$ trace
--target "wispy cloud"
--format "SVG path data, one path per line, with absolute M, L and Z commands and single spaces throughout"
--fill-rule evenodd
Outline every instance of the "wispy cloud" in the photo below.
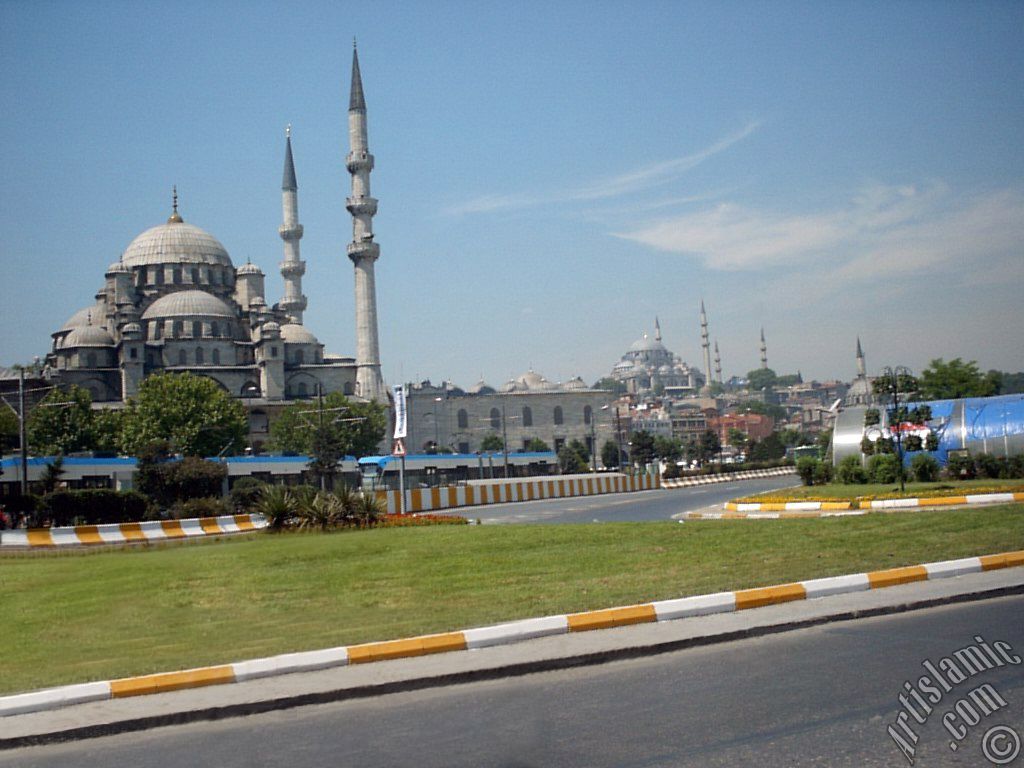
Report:
M 1024 194 L 1013 188 L 972 195 L 956 193 L 940 181 L 917 187 L 876 185 L 862 189 L 844 206 L 819 212 L 779 213 L 727 203 L 694 213 L 655 220 L 640 228 L 615 235 L 664 251 L 700 258 L 709 269 L 725 271 L 772 270 L 778 275 L 800 271 L 826 274 L 831 283 L 876 282 L 889 277 L 933 270 L 956 271 L 973 280 L 997 267 L 1019 270 L 1020 243 L 1024 241 Z
M 459 215 L 525 208 L 545 204 L 559 204 L 600 200 L 641 192 L 674 179 L 751 135 L 760 127 L 761 121 L 752 121 L 739 130 L 728 135 L 696 153 L 649 165 L 636 170 L 614 176 L 581 186 L 539 195 L 513 194 L 492 194 L 480 196 L 447 209 L 446 214 Z

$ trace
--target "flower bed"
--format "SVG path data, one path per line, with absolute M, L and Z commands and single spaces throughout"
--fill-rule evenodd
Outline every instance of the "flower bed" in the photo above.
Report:
M 855 495 L 845 497 L 816 495 L 818 496 L 772 493 L 739 498 L 731 500 L 737 504 L 757 503 L 764 504 L 783 504 L 789 502 L 849 502 L 853 508 L 870 505 L 871 501 L 891 500 L 906 498 L 936 498 L 969 496 L 1000 493 L 1019 493 L 1022 489 L 1020 485 L 992 484 L 990 485 L 973 485 L 961 487 L 947 486 L 901 493 L 897 491 L 882 493 Z
M 408 514 L 387 514 L 380 517 L 375 527 L 418 527 L 436 525 L 465 525 L 469 522 L 467 518 L 456 515 L 418 514 L 414 515 Z

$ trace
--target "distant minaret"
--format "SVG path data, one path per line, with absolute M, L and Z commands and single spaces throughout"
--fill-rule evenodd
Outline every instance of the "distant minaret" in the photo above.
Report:
M 714 344 L 715 358 L 715 371 L 717 383 L 721 384 L 723 383 L 722 374 L 721 362 L 719 349 L 717 339 Z
M 300 246 L 299 241 L 303 235 L 303 227 L 298 221 L 297 184 L 293 160 L 289 125 L 286 129 L 286 147 L 282 189 L 283 222 L 279 229 L 279 234 L 284 242 L 284 259 L 280 265 L 280 269 L 284 282 L 284 296 L 278 306 L 288 315 L 290 322 L 302 325 L 303 312 L 307 306 L 307 298 L 302 294 L 301 279 L 305 272 L 305 263 L 300 258 Z
M 708 327 L 708 323 L 703 300 L 701 300 L 700 311 L 701 335 L 706 386 L 712 384 L 712 373 Z
M 866 366 L 865 359 L 860 340 L 857 336 L 856 355 L 858 378 L 862 379 L 866 378 Z
M 353 239 L 346 250 L 354 265 L 355 277 L 357 393 L 368 400 L 385 401 L 386 395 L 380 369 L 374 266 L 379 254 L 379 245 L 373 241 L 372 218 L 377 210 L 377 200 L 370 195 L 370 173 L 374 166 L 374 157 L 368 151 L 366 107 L 357 53 L 354 43 L 349 111 L 348 115 L 350 150 L 345 163 L 352 178 L 352 190 L 346 206 L 353 219 Z
M 761 329 L 760 342 L 761 369 L 768 369 L 767 354 L 767 350 L 763 326 Z
M 662 341 L 662 337 L 661 332 L 659 320 L 656 315 L 655 324 L 655 337 L 656 341 Z

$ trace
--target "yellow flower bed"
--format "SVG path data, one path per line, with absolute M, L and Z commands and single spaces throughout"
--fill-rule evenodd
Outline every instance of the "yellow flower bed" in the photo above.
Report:
M 731 503 L 740 504 L 750 503 L 773 504 L 782 504 L 792 502 L 848 502 L 856 509 L 861 502 L 907 498 L 936 498 L 999 493 L 1022 493 L 1022 486 L 990 485 L 992 486 L 972 486 L 964 488 L 938 488 L 900 494 L 899 492 L 876 494 L 869 494 L 846 497 L 802 496 L 779 494 L 770 494 L 733 499 Z

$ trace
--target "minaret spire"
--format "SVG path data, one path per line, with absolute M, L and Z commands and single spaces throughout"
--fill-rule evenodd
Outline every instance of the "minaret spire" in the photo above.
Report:
M 717 338 L 714 344 L 715 373 L 717 383 L 721 384 L 723 383 L 722 376 L 721 360 Z
M 307 306 L 307 298 L 302 294 L 301 279 L 305 272 L 305 262 L 300 259 L 300 240 L 303 235 L 303 226 L 298 222 L 297 184 L 291 144 L 291 124 L 286 127 L 286 143 L 282 190 L 283 222 L 279 228 L 279 234 L 284 242 L 284 259 L 279 266 L 284 282 L 284 296 L 279 303 L 279 307 L 287 314 L 290 322 L 302 325 L 303 313 Z
M 710 351 L 710 346 L 707 317 L 703 300 L 701 300 L 700 307 L 701 341 L 703 356 L 705 379 L 705 388 L 713 382 Z
M 659 320 L 656 315 L 655 324 L 655 339 L 660 342 L 662 338 Z
M 373 241 L 372 219 L 377 210 L 377 200 L 371 196 L 370 173 L 375 165 L 373 155 L 369 153 L 366 108 L 357 51 L 354 40 L 350 99 L 348 119 L 350 151 L 346 159 L 346 166 L 352 178 L 350 195 L 345 204 L 353 219 L 353 238 L 346 250 L 354 265 L 355 279 L 357 394 L 369 400 L 384 402 L 387 398 L 380 369 L 374 264 L 379 257 L 379 245 Z
M 760 337 L 760 346 L 761 368 L 766 369 L 768 368 L 767 357 L 767 350 L 763 326 L 762 326 Z
M 866 363 L 864 354 L 861 346 L 861 342 L 858 335 L 857 339 L 856 352 L 856 358 L 858 374 L 858 378 L 866 378 Z

